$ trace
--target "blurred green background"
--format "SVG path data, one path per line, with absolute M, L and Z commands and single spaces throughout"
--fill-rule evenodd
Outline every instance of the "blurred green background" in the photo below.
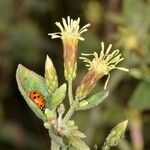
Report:
M 0 0 L 0 150 L 48 150 L 50 146 L 50 140 L 46 129 L 44 129 L 42 124 L 28 107 L 17 88 L 15 77 L 15 72 L 18 64 L 20 63 L 32 70 L 42 75 L 44 74 L 44 67 L 45 59 L 47 54 L 51 57 L 57 70 L 60 84 L 65 82 L 63 71 L 62 44 L 60 40 L 51 40 L 47 33 L 53 32 L 57 32 L 58 30 L 54 23 L 64 17 L 70 16 L 75 19 L 81 17 L 81 26 L 90 22 L 92 26 L 90 27 L 88 32 L 83 35 L 85 41 L 79 43 L 78 56 L 81 52 L 88 53 L 94 51 L 100 52 L 100 42 L 103 41 L 107 44 L 114 43 L 113 48 L 119 48 L 125 59 L 121 65 L 130 69 L 129 73 L 113 71 L 111 75 L 111 79 L 108 84 L 110 95 L 100 106 L 88 111 L 77 112 L 74 117 L 76 123 L 83 132 L 87 135 L 86 142 L 93 150 L 96 144 L 99 150 L 102 145 L 107 135 L 114 126 L 125 119 L 129 119 L 129 123 L 125 138 L 122 141 L 118 146 L 111 149 L 126 150 L 150 150 L 150 16 L 150 1 L 148 0 L 87 0 Z M 78 66 L 78 76 L 74 82 L 74 88 L 75 90 L 87 69 L 79 59 Z M 105 77 L 92 92 L 93 93 L 103 88 Z

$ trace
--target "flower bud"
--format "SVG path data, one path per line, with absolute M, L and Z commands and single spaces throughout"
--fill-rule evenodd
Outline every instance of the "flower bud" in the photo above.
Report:
M 74 126 L 75 124 L 76 123 L 72 120 L 69 120 L 66 125 L 70 127 L 70 126 Z
M 46 116 L 48 120 L 51 120 L 54 116 L 55 118 L 55 112 L 51 110 L 46 108 L 44 113 L 45 113 Z
M 88 105 L 88 101 L 84 100 L 83 99 L 80 103 L 79 101 L 79 108 L 83 108 L 84 107 L 87 105 Z
M 50 120 L 50 124 L 53 125 L 57 125 L 58 121 L 57 118 L 54 118 Z
M 63 115 L 65 111 L 65 107 L 63 103 L 61 104 L 60 104 L 57 110 L 59 114 Z
M 55 91 L 58 87 L 58 81 L 56 71 L 50 58 L 47 56 L 45 64 L 45 74 L 46 84 L 48 88 L 48 90 L 52 93 L 56 92 Z
M 50 128 L 50 126 L 49 122 L 45 122 L 44 125 L 45 128 L 48 129 Z

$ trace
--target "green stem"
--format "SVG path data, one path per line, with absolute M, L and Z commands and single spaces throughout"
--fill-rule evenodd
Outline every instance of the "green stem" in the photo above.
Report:
M 63 121 L 65 123 L 70 119 L 75 111 L 76 107 L 78 103 L 78 99 L 77 99 L 74 101 L 73 102 L 70 108 L 64 118 Z
M 53 140 L 51 140 L 51 150 L 60 150 L 60 146 Z
M 72 81 L 68 81 L 68 95 L 70 107 L 73 102 L 73 98 L 72 85 Z
M 106 143 L 105 142 L 102 148 L 102 150 L 109 150 L 110 148 L 110 146 Z
M 60 137 L 56 136 L 52 133 L 52 129 L 49 129 L 48 133 L 49 132 L 49 136 L 50 136 L 52 143 L 51 143 L 51 150 L 55 150 L 55 149 L 52 149 L 52 147 L 56 146 L 57 147 L 59 146 L 59 148 L 62 147 L 66 148 L 66 146 L 64 145 L 62 138 L 60 138 Z M 57 145 L 57 146 L 56 145 Z M 57 149 L 56 149 L 57 150 Z

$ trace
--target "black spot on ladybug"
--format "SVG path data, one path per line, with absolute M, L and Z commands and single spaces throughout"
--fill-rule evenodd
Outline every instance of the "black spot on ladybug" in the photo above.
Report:
M 36 96 L 39 98 L 40 98 L 40 96 Z
M 33 99 L 36 99 L 36 96 L 34 96 Z
M 33 94 L 36 94 L 36 92 L 33 92 Z

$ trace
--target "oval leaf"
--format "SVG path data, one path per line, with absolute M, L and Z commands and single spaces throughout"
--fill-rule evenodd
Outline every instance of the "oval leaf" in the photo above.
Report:
M 84 142 L 84 141 L 77 137 L 72 136 L 67 138 L 69 138 L 69 143 L 71 143 L 72 147 L 73 145 L 74 150 L 90 150 L 90 149 Z
M 34 91 L 40 92 L 44 98 L 46 102 L 46 104 L 47 106 L 49 101 L 51 97 L 51 96 L 46 87 L 45 80 L 44 78 L 32 71 L 21 65 L 18 65 L 17 71 L 16 74 L 16 78 L 18 86 L 19 89 L 22 95 L 29 106 L 32 110 L 38 117 L 44 121 L 46 120 L 45 116 L 39 107 L 37 107 L 37 105 L 30 99 L 28 95 L 29 95 L 29 92 Z
M 120 142 L 123 137 L 125 133 L 126 127 L 127 129 L 128 121 L 129 120 L 126 120 L 120 123 L 112 129 L 107 137 L 102 149 L 103 150 L 107 149 L 105 148 L 108 147 L 117 146 L 119 142 Z
M 109 94 L 109 92 L 107 91 L 103 91 L 105 92 L 101 92 L 96 94 L 85 100 L 82 101 L 86 101 L 88 104 L 84 106 L 78 105 L 80 106 L 76 109 L 79 110 L 84 110 L 92 108 L 96 106 L 102 102 Z
M 65 83 L 59 87 L 55 92 L 52 97 L 51 101 L 52 105 L 52 109 L 56 109 L 59 104 L 62 103 L 62 102 L 64 99 L 66 95 L 66 84 Z

